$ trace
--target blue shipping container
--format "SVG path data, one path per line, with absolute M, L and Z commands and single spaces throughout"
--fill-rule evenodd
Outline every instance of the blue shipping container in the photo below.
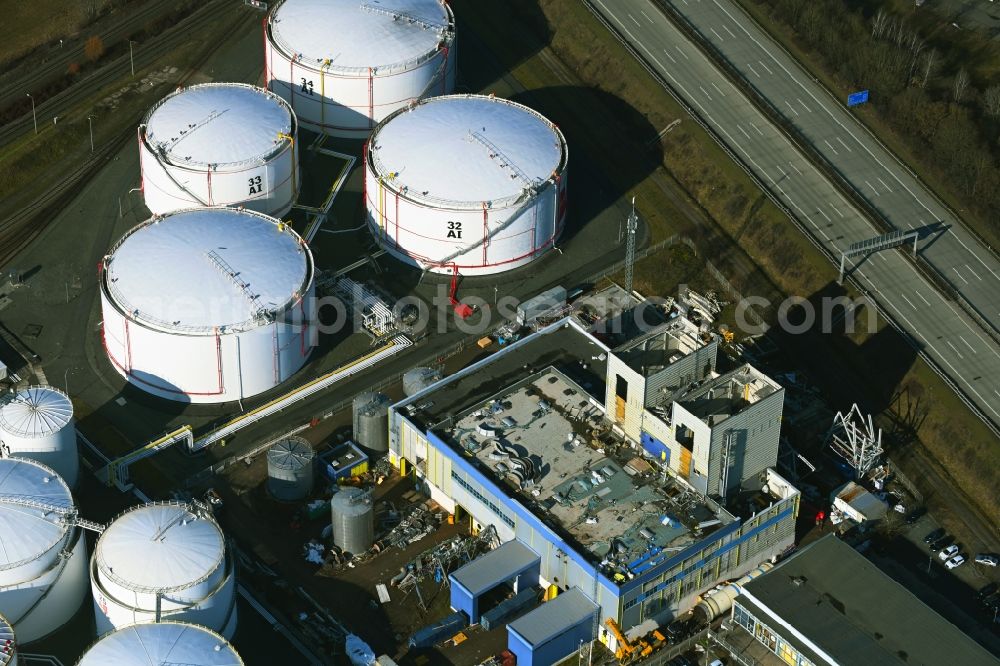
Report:
M 517 595 L 505 600 L 492 609 L 481 615 L 480 623 L 484 630 L 488 631 L 516 617 L 538 604 L 539 594 L 533 587 L 520 591 Z
M 458 611 L 433 624 L 429 625 L 417 630 L 409 639 L 409 646 L 413 648 L 422 648 L 431 647 L 453 636 L 467 626 L 468 620 L 463 612 Z

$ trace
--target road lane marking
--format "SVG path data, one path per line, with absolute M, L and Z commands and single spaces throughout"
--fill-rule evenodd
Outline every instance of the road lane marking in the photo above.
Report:
M 710 28 L 714 35 L 718 38 L 720 42 L 724 42 L 724 40 L 714 28 Z
M 959 335 L 958 337 L 962 340 L 965 345 L 975 354 L 979 353 L 972 346 L 963 336 Z
M 627 12 L 627 16 L 638 26 L 641 27 L 641 25 L 638 21 L 632 14 L 628 13 Z
M 760 78 L 760 74 L 748 63 L 747 65 L 751 72 L 752 72 L 759 78 Z
M 776 165 L 776 167 L 781 173 L 783 178 L 788 178 L 788 174 L 780 165 Z
M 807 105 L 799 98 L 797 98 L 797 100 L 802 107 L 807 111 L 805 112 L 811 113 L 811 111 Z
M 945 340 L 946 343 L 959 357 L 960 358 L 964 359 L 964 357 L 957 349 L 949 340 Z
M 734 39 L 737 38 L 736 34 L 731 31 L 726 25 L 723 25 L 723 27 Z
M 687 60 L 689 60 L 689 57 L 681 50 L 679 46 L 675 45 L 675 49 Z
M 913 224 L 911 222 L 907 221 L 906 224 L 910 230 L 915 230 L 915 228 Z
M 965 264 L 965 266 L 975 277 L 981 281 L 982 281 L 982 278 L 967 264 Z
M 799 169 L 793 162 L 789 162 L 789 165 L 801 176 L 803 175 L 801 171 Z
M 848 152 L 853 152 L 853 151 L 838 135 L 837 140 Z
M 740 132 L 742 132 L 747 139 L 751 138 L 749 134 L 739 125 L 737 125 L 737 129 L 738 128 Z
M 917 309 L 915 305 L 904 295 L 906 294 L 901 294 L 902 298 L 916 311 Z
M 823 210 L 818 208 L 817 210 L 828 222 L 832 222 L 832 220 Z
M 758 62 L 769 74 L 773 75 L 774 73 L 763 61 L 759 60 Z
M 888 263 L 888 260 L 884 254 L 880 253 L 877 254 L 877 255 L 884 263 Z
M 713 82 L 711 82 L 711 84 L 721 96 L 726 97 L 726 95 L 721 89 L 720 87 Z
M 839 155 L 839 152 L 834 148 L 830 142 L 824 139 L 824 142 L 835 154 Z
M 785 100 L 786 105 L 787 105 L 792 112 L 797 116 L 799 116 L 800 115 L 788 101 L 789 100 Z
M 751 121 L 750 124 L 757 132 L 760 136 L 764 136 L 763 132 Z
M 965 284 L 969 284 L 967 280 L 961 274 L 957 269 L 953 267 L 954 272 L 959 276 Z
M 669 58 L 672 63 L 676 64 L 676 61 L 670 54 L 666 49 L 663 49 L 664 54 Z
M 865 183 L 871 188 L 873 192 L 876 197 L 880 195 L 880 194 L 876 188 L 867 180 L 865 180 Z
M 644 10 L 640 10 L 640 11 L 645 18 L 652 24 L 654 24 L 654 21 L 648 16 Z
M 931 305 L 926 299 L 919 291 L 915 291 L 916 295 L 925 303 L 925 305 L 929 306 Z
M 712 99 L 708 92 L 701 86 L 699 86 L 699 88 L 710 102 Z
M 886 184 L 884 180 L 883 180 L 879 177 L 877 177 L 877 180 L 885 187 L 887 191 L 891 193 L 892 189 Z

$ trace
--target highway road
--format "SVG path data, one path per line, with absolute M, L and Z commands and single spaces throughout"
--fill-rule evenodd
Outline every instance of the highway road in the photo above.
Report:
M 803 153 L 744 95 L 696 45 L 649 0 L 588 0 L 591 7 L 685 106 L 713 133 L 723 146 L 792 217 L 807 234 L 836 261 L 847 246 L 881 233 Z M 859 258 L 849 272 L 856 285 L 870 295 L 884 313 L 915 342 L 921 353 L 995 431 L 1000 425 L 1000 351 L 991 336 L 958 305 L 946 299 L 899 249 Z M 966 279 L 984 283 L 969 294 L 984 300 L 1000 279 L 987 270 L 987 251 L 974 254 L 971 249 L 964 256 L 963 265 L 981 259 L 977 278 L 965 267 Z M 821 117 L 820 104 L 807 112 L 798 98 L 807 106 L 813 100 L 801 92 L 791 101 L 800 107 L 800 114 Z M 740 27 L 732 21 L 715 26 L 715 30 L 737 42 Z M 776 64 L 758 67 L 761 75 L 790 79 Z M 678 0 L 680 4 L 715 4 L 718 0 Z M 946 213 L 929 195 L 922 203 Z M 875 179 L 871 164 L 859 176 Z M 902 181 L 905 171 L 897 165 L 894 172 Z M 850 147 L 848 134 L 841 130 L 840 138 Z M 842 153 L 863 152 L 860 146 Z M 890 184 L 880 196 L 889 197 Z M 840 146 L 836 134 L 830 139 Z M 1000 299 L 993 298 L 994 311 Z M 930 246 L 944 242 L 944 236 Z

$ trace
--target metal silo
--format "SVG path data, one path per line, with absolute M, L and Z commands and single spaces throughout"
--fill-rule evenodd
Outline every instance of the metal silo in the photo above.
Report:
M 442 373 L 430 367 L 417 367 L 406 372 L 403 376 L 402 381 L 404 394 L 409 398 L 425 389 L 442 378 Z
M 268 465 L 268 490 L 275 499 L 286 501 L 300 500 L 307 496 L 312 489 L 314 480 L 314 451 L 306 440 L 296 437 L 290 437 L 275 444 L 269 449 L 267 457 Z
M 374 512 L 370 493 L 358 488 L 345 487 L 332 497 L 331 504 L 333 541 L 335 545 L 352 554 L 360 554 L 370 549 L 374 541 Z
M 64 392 L 49 386 L 32 386 L 20 391 L 8 402 L 0 406 L 0 439 L 4 456 L 27 458 L 43 463 L 57 472 L 70 487 L 76 486 L 79 463 L 72 401 Z
M 355 397 L 353 404 L 353 430 L 355 439 L 358 444 L 375 453 L 384 453 L 388 451 L 388 409 L 391 403 L 390 399 L 385 395 L 377 393 L 363 393 Z

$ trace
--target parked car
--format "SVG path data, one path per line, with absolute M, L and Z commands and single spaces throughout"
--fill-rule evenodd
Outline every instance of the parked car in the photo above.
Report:
M 996 582 L 991 582 L 979 589 L 977 593 L 978 598 L 982 601 L 989 597 L 995 593 L 1000 589 L 1000 585 Z
M 963 555 L 959 554 L 952 557 L 946 561 L 945 566 L 949 569 L 954 569 L 963 564 L 966 560 Z
M 929 545 L 940 539 L 945 536 L 946 532 L 943 528 L 938 528 L 928 533 L 924 538 L 924 543 Z
M 975 562 L 978 564 L 994 567 L 998 566 L 1000 563 L 1000 558 L 993 554 L 982 553 L 975 556 Z
M 952 544 L 941 550 L 938 556 L 942 561 L 946 561 L 958 554 L 959 550 L 958 545 Z
M 926 508 L 921 506 L 916 508 L 909 513 L 905 518 L 905 522 L 908 526 L 914 524 L 920 520 L 926 513 Z
M 954 537 L 947 535 L 930 544 L 930 548 L 931 552 L 937 552 L 950 545 L 954 542 Z

